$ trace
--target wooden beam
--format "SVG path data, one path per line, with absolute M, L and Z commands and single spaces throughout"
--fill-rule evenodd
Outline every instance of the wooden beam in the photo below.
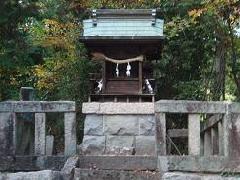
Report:
M 167 132 L 168 136 L 171 138 L 187 137 L 188 137 L 188 129 L 169 129 Z

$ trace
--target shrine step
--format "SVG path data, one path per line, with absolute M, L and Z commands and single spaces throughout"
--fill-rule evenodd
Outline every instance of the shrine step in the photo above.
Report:
M 153 156 L 79 156 L 79 165 L 78 167 L 82 169 L 86 169 L 115 170 L 125 170 L 129 171 L 133 170 L 144 171 L 146 170 L 153 171 L 157 170 L 157 157 Z
M 141 171 L 137 170 L 133 171 L 115 170 L 104 170 L 82 169 L 76 168 L 75 171 L 74 176 L 74 180 L 159 180 L 161 179 L 161 175 L 159 172 L 153 171 Z

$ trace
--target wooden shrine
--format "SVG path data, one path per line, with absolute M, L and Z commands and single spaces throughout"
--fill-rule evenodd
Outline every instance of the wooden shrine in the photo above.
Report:
M 102 62 L 101 75 L 92 74 L 91 80 L 93 81 L 92 93 L 89 99 L 89 101 L 138 101 L 154 101 L 154 90 L 155 88 L 153 76 L 153 60 L 159 59 L 160 57 L 163 44 L 163 20 L 156 18 L 156 9 L 139 9 L 135 10 L 115 9 L 100 9 L 96 10 L 93 10 L 91 19 L 83 20 L 83 35 L 81 36 L 81 40 L 86 46 L 90 53 L 93 60 Z

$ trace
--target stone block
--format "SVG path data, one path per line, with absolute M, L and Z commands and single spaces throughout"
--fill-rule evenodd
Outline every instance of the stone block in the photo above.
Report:
M 155 135 L 155 119 L 154 115 L 140 115 L 139 118 L 139 127 L 140 125 L 139 135 L 142 135 L 151 136 Z
M 143 114 L 154 114 L 154 103 L 118 103 L 108 102 L 100 103 L 93 102 L 89 103 L 83 103 L 83 105 L 82 110 L 83 114 L 107 114 L 111 115 L 118 114 L 136 114 L 134 115 Z
M 123 153 L 130 155 L 134 154 L 135 142 L 135 137 L 133 136 L 107 136 L 106 141 L 106 148 L 105 153 L 108 154 L 125 154 Z
M 97 114 L 98 111 L 99 113 L 100 104 L 96 102 L 93 102 L 89 103 L 83 103 L 82 106 L 82 113 L 85 114 Z
M 122 135 L 126 136 L 131 135 L 137 135 L 139 130 L 138 117 L 139 116 L 133 115 L 105 115 L 104 118 L 104 130 L 105 135 Z
M 92 135 L 90 136 L 99 135 L 103 135 L 103 119 L 102 115 L 92 115 L 88 114 L 87 116 L 86 114 L 84 129 L 84 134 L 87 135 Z
M 99 113 L 102 114 L 136 114 L 134 115 L 143 114 L 154 114 L 154 103 L 101 103 Z
M 105 136 L 84 136 L 83 141 L 79 148 L 80 148 L 80 153 L 94 155 L 99 155 L 104 154 L 105 146 Z
M 156 155 L 156 143 L 155 136 L 136 136 L 136 154 L 139 155 Z

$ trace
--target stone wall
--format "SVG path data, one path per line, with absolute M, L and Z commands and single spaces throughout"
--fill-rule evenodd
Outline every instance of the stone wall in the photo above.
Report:
M 155 120 L 153 110 L 153 103 L 85 103 L 83 106 L 83 111 L 86 115 L 85 121 L 83 142 L 80 146 L 80 151 L 84 154 L 90 154 L 94 155 L 109 154 L 136 155 L 155 155 Z

